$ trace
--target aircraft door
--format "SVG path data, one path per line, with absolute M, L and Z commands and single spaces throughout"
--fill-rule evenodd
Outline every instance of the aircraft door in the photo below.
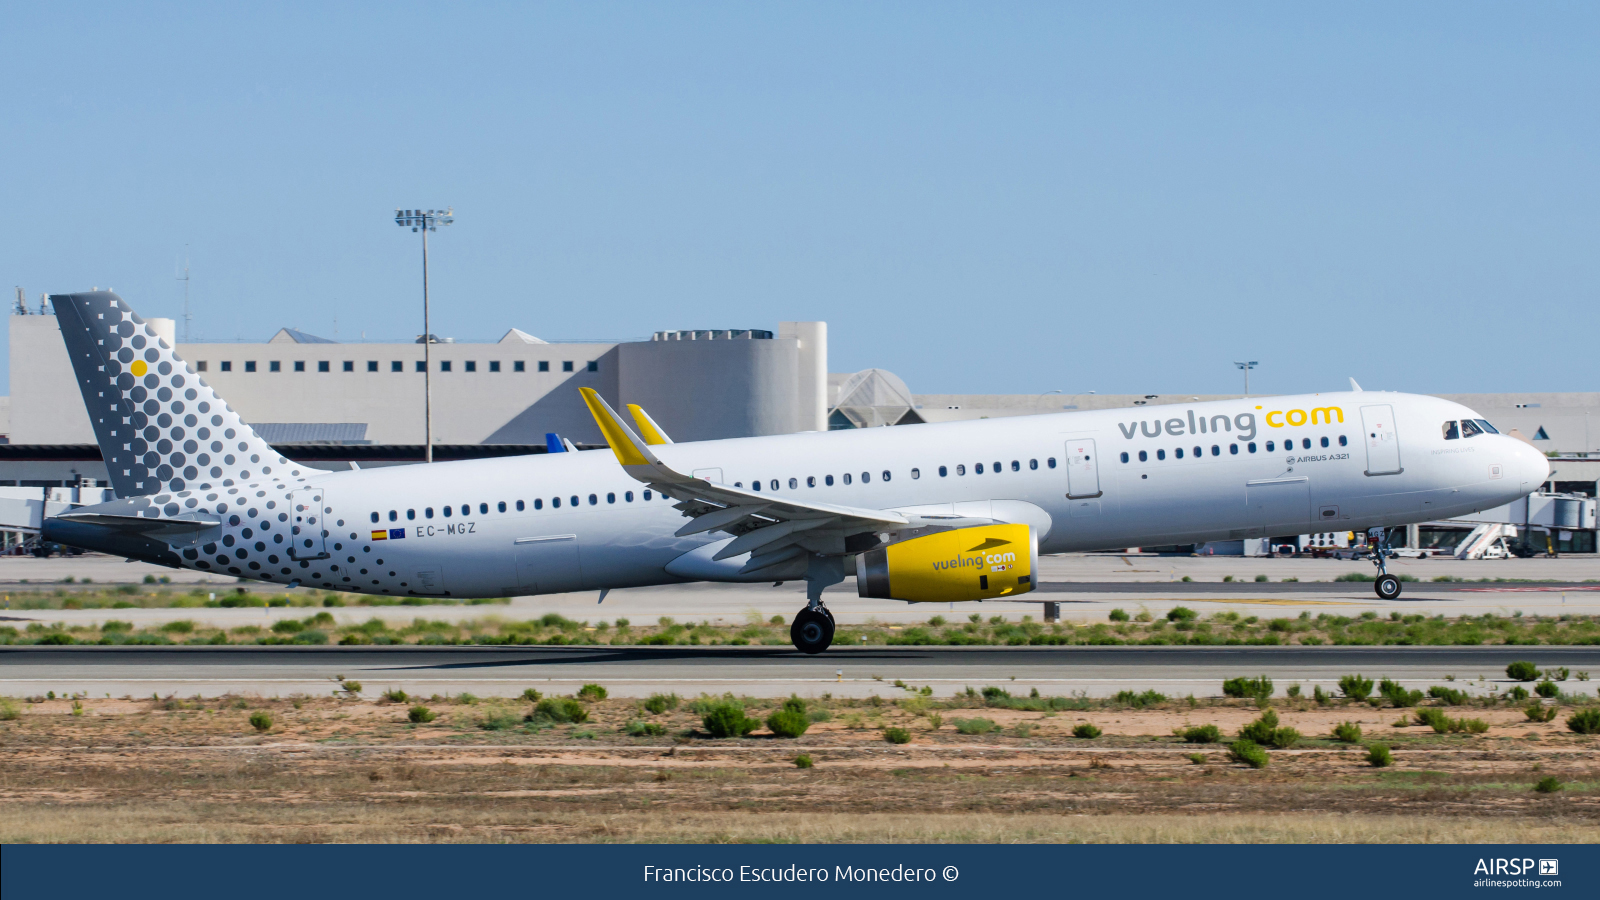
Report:
M 1102 493 L 1099 482 L 1098 471 L 1098 457 L 1095 446 L 1095 440 L 1091 438 L 1069 441 L 1066 445 L 1066 459 L 1068 483 L 1067 497 L 1071 499 L 1090 498 L 1100 497 Z
M 328 507 L 324 489 L 312 487 L 296 489 L 291 494 L 292 519 L 290 548 L 288 554 L 293 560 L 312 560 L 329 558 L 326 548 L 327 529 L 324 517 Z
M 1247 512 L 1252 535 L 1294 534 L 1307 533 L 1311 519 L 1309 481 L 1307 477 L 1289 477 L 1246 482 Z
M 582 586 L 578 538 L 574 533 L 533 537 L 517 538 L 514 543 L 517 573 L 519 586 L 540 594 L 578 591 Z
M 1364 440 L 1367 450 L 1367 467 L 1364 474 L 1372 476 L 1403 473 L 1393 407 L 1386 404 L 1360 407 Z

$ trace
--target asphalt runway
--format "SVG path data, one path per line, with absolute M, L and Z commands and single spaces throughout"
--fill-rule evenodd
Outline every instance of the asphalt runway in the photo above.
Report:
M 1047 696 L 1109 696 L 1121 690 L 1156 690 L 1171 696 L 1219 697 L 1223 678 L 1264 674 L 1276 681 L 1280 695 L 1291 683 L 1335 692 L 1339 677 L 1356 671 L 1375 680 L 1388 676 L 1412 688 L 1444 683 L 1476 694 L 1508 687 L 1504 666 L 1515 660 L 1529 660 L 1543 668 L 1568 667 L 1575 674 L 1562 690 L 1592 696 L 1598 682 L 1576 681 L 1577 673 L 1600 672 L 1600 646 L 1559 647 L 839 647 L 814 657 L 774 647 L 65 647 L 0 647 L 0 695 L 85 694 L 92 696 L 322 695 L 333 691 L 337 675 L 361 682 L 368 696 L 396 687 L 415 695 L 517 696 L 527 687 L 554 694 L 572 693 L 585 682 L 603 683 L 615 697 L 643 697 L 659 691 L 691 696 L 729 692 L 753 696 L 904 696 L 895 679 L 942 696 L 997 684 L 1020 696 L 1034 689 Z

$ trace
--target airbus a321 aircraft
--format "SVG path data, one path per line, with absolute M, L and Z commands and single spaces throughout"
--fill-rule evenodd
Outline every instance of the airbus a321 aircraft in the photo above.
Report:
M 1226 540 L 1321 531 L 1375 529 L 1455 516 L 1501 505 L 1534 491 L 1550 474 L 1545 457 L 1458 404 L 1429 396 L 1359 391 L 1051 414 L 942 424 L 673 443 L 642 410 L 631 406 L 632 425 L 590 389 L 582 392 L 611 449 L 337 472 L 319 470 L 287 460 L 266 443 L 113 292 L 54 295 L 53 305 L 118 499 L 51 518 L 43 525 L 43 539 L 150 562 L 283 584 L 396 596 L 491 597 L 611 589 L 696 581 L 807 582 L 808 605 L 797 613 L 790 632 L 798 650 L 818 654 L 831 644 L 835 620 L 821 601 L 823 589 L 854 574 L 859 596 L 916 602 L 1012 599 L 1035 589 L 1039 554 Z M 1380 542 L 1376 591 L 1387 600 L 1401 593 Z

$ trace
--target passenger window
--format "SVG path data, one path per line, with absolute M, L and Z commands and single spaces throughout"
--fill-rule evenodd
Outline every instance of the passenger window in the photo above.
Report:
M 644 501 L 650 501 L 652 498 L 652 493 L 649 489 L 642 492 L 642 497 Z
M 862 483 L 870 483 L 871 476 L 869 472 L 861 472 L 861 479 Z
M 1341 447 L 1348 445 L 1348 441 L 1346 436 L 1342 435 L 1338 437 L 1338 442 Z
M 1056 467 L 1056 461 L 1054 457 L 1047 458 L 1047 467 L 1052 469 Z
M 1203 455 L 1203 450 L 1200 446 L 1193 447 L 1193 451 L 1195 458 L 1201 458 Z
M 616 494 L 613 492 L 608 492 L 606 497 L 608 504 L 614 504 L 616 501 Z
M 1141 450 L 1138 454 L 1139 461 L 1144 462 L 1148 462 L 1148 456 L 1147 451 Z
M 433 508 L 429 507 L 424 509 L 424 516 L 427 520 L 433 518 L 434 514 Z
M 1238 455 L 1238 444 L 1230 444 L 1230 450 L 1229 448 L 1230 455 Z
M 561 497 L 556 497 L 552 499 L 552 508 L 560 508 L 562 504 Z
M 738 488 L 742 488 L 744 484 L 740 481 L 736 481 L 735 483 L 735 487 Z M 759 487 L 756 488 L 759 489 Z
M 1466 438 L 1475 436 L 1483 432 L 1473 420 L 1465 419 L 1460 422 L 1462 438 Z
M 882 481 L 887 482 L 891 481 L 891 473 L 888 469 L 881 472 L 881 477 Z
M 1164 449 L 1157 449 L 1156 456 L 1158 460 L 1164 460 L 1166 455 Z
M 488 514 L 488 507 L 487 503 L 480 503 L 480 514 Z M 504 505 L 502 502 L 500 505 L 500 511 L 504 511 Z
M 591 493 L 588 497 L 588 501 L 591 506 L 597 505 L 598 501 L 597 495 Z
M 911 476 L 913 480 L 920 480 L 920 469 L 915 467 L 910 470 Z M 886 479 L 887 481 L 887 473 L 885 473 Z
M 628 491 L 624 492 L 624 501 L 630 503 L 634 501 L 634 495 L 632 491 Z
M 761 491 L 761 484 L 760 480 L 754 480 L 751 486 L 754 491 Z M 736 483 L 736 487 L 739 487 L 738 483 Z
M 852 476 L 849 472 L 842 475 L 843 485 L 850 485 L 852 482 Z
M 815 476 L 808 476 L 806 482 L 808 487 L 814 488 L 816 485 L 816 480 Z
M 1308 438 L 1304 438 L 1302 441 L 1302 449 L 1310 449 L 1312 446 L 1312 441 Z
M 834 486 L 834 476 L 830 475 L 825 476 L 824 480 L 825 486 Z
M 497 511 L 504 514 L 507 510 L 507 504 L 503 501 L 499 501 L 497 505 Z
M 450 506 L 446 506 L 442 508 L 443 515 L 447 518 L 452 516 L 453 508 Z
M 1321 447 L 1326 448 L 1330 446 L 1330 440 L 1325 436 L 1320 439 L 1320 443 Z
M 380 516 L 378 512 L 374 511 L 370 515 L 371 522 L 376 523 L 380 522 Z
M 974 474 L 983 474 L 985 470 L 983 463 L 977 463 L 974 467 Z
M 1460 435 L 1456 421 L 1446 421 L 1442 427 L 1444 440 L 1451 440 L 1458 439 Z
M 966 474 L 966 470 L 964 464 L 958 464 L 956 467 L 956 472 L 957 476 L 963 476 Z
M 1184 458 L 1184 449 L 1180 447 L 1175 449 L 1175 458 L 1180 459 Z
M 1020 462 L 1014 459 L 1011 463 L 1011 470 L 1014 472 L 1019 472 L 1021 469 Z
M 391 509 L 388 513 L 388 519 L 392 522 L 398 519 L 397 511 Z
M 794 478 L 790 478 L 788 481 L 788 485 L 790 489 L 798 489 L 798 479 Z
M 1220 456 L 1220 447 L 1217 445 L 1212 445 L 1211 450 L 1213 457 Z
M 1122 463 L 1128 463 L 1130 459 L 1129 454 L 1125 451 L 1120 454 L 1120 459 Z
M 1257 452 L 1257 447 L 1255 442 L 1249 442 L 1247 445 L 1248 452 L 1253 454 Z
M 1037 459 L 1030 459 L 1029 466 L 1030 470 L 1038 470 L 1038 463 Z
M 773 479 L 770 483 L 770 490 L 776 491 L 780 489 L 779 481 L 777 479 Z
M 1269 440 L 1265 446 L 1266 452 L 1275 452 L 1275 442 Z
M 415 520 L 416 516 L 414 509 L 408 509 L 406 514 L 407 520 Z
M 938 473 L 940 477 L 947 477 L 948 471 L 946 466 L 940 466 L 938 469 Z
M 995 461 L 993 464 L 992 470 L 995 474 L 999 474 L 1003 469 L 1002 463 L 999 461 Z
M 525 510 L 524 500 L 517 500 L 515 506 L 516 510 L 520 512 Z M 541 507 L 541 501 L 536 499 L 534 502 L 536 510 Z

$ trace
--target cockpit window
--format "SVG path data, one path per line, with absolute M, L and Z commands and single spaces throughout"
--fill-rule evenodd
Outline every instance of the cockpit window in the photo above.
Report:
M 1487 433 L 1496 434 L 1500 432 L 1490 423 L 1486 420 L 1479 419 L 1474 421 Z
M 1451 420 L 1443 424 L 1443 436 L 1445 440 L 1452 440 L 1460 438 L 1460 433 L 1457 421 Z
M 1475 421 L 1470 419 L 1460 421 L 1462 437 L 1467 438 L 1483 433 L 1483 429 L 1478 426 Z

